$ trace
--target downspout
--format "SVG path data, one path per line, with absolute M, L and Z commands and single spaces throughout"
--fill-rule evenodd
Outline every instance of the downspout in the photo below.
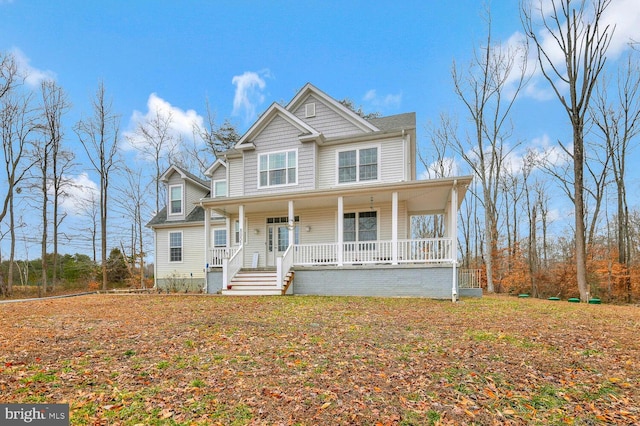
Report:
M 457 288 L 457 178 L 454 182 L 451 195 L 451 230 L 452 234 L 451 237 L 452 245 L 451 243 L 452 257 L 452 301 L 454 304 L 457 300 L 458 295 Z
M 405 130 L 403 127 L 402 131 L 402 135 L 403 149 L 402 148 L 403 156 L 403 163 L 401 164 L 405 165 L 403 172 L 403 180 L 406 181 L 411 180 L 407 178 L 407 171 L 406 152 L 407 146 L 405 136 Z
M 204 207 L 202 202 L 198 203 L 205 212 L 204 219 L 204 234 L 205 232 L 204 241 L 205 260 L 204 277 L 204 286 L 202 290 L 203 294 L 207 294 L 208 284 L 208 279 L 209 265 L 207 261 L 209 257 L 208 252 L 209 249 L 207 245 L 208 238 L 206 234 L 210 231 L 206 225 L 208 219 L 207 216 L 207 211 Z

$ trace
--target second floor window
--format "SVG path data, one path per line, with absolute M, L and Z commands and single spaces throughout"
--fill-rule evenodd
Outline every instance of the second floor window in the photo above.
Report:
M 173 185 L 169 187 L 170 203 L 170 211 L 169 209 L 170 214 L 174 215 L 183 214 L 183 189 L 182 185 Z
M 338 183 L 344 183 L 365 181 L 378 179 L 378 147 L 361 149 L 346 151 L 342 151 L 338 153 Z
M 295 184 L 297 180 L 297 152 L 294 150 L 291 151 L 263 154 L 259 156 L 259 187 L 263 187 Z
M 227 181 L 225 180 L 217 180 L 215 181 L 214 182 L 214 198 L 225 197 L 227 196 Z

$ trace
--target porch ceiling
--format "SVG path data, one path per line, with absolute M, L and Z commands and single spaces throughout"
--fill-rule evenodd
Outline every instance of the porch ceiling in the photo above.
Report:
M 451 189 L 456 182 L 458 190 L 458 206 L 462 201 L 472 176 L 405 182 L 393 184 L 373 185 L 365 185 L 357 187 L 344 187 L 293 193 L 276 193 L 248 197 L 237 197 L 221 199 L 201 199 L 202 207 L 207 207 L 224 216 L 238 214 L 240 204 L 244 206 L 245 214 L 261 212 L 279 212 L 286 211 L 288 201 L 294 201 L 294 209 L 333 209 L 337 208 L 339 196 L 343 197 L 344 207 L 368 205 L 373 201 L 374 205 L 391 203 L 393 192 L 398 192 L 398 201 L 407 203 L 407 211 L 416 214 L 432 214 L 444 212 L 449 202 Z

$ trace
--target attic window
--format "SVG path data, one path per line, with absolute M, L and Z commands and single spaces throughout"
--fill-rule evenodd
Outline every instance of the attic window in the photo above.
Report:
M 305 118 L 308 118 L 315 117 L 316 113 L 316 107 L 315 103 L 309 103 L 305 105 Z

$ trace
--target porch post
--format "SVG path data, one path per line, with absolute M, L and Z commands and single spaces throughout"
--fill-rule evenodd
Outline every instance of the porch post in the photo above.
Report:
M 398 192 L 393 192 L 392 195 L 392 264 L 397 266 L 398 262 Z
M 203 293 L 207 293 L 208 282 L 207 284 L 209 265 L 212 260 L 212 256 L 210 254 L 210 248 L 211 244 L 210 237 L 211 239 L 210 208 L 204 208 L 204 256 L 204 262 L 205 266 L 204 277 L 204 284 Z
M 288 246 L 290 246 L 294 244 L 295 232 L 295 221 L 294 208 L 294 204 L 292 200 L 291 199 L 288 203 L 288 242 L 289 242 Z
M 344 212 L 343 197 L 339 195 L 338 200 L 338 213 L 337 234 L 338 232 L 337 239 L 338 244 L 337 249 L 337 262 L 338 266 L 343 266 L 343 228 Z
M 457 180 L 455 180 L 451 191 L 450 223 L 451 252 L 452 270 L 452 302 L 456 302 L 458 294 L 457 285 L 457 207 L 458 209 L 457 202 L 458 199 L 457 194 Z
M 239 208 L 239 242 L 240 246 L 244 246 L 244 230 L 245 218 L 244 205 L 240 205 Z

